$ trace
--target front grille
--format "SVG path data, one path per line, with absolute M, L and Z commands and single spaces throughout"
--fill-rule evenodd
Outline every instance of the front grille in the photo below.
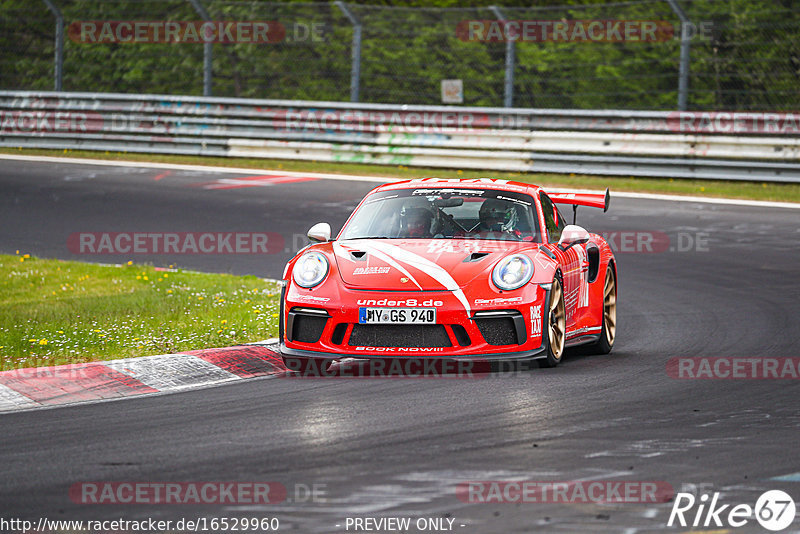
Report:
M 452 347 L 451 342 L 443 325 L 375 325 L 355 324 L 347 344 L 351 346 L 384 347 Z

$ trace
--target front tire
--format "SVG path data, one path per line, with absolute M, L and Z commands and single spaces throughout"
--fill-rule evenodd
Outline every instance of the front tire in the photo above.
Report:
M 550 368 L 557 366 L 561 361 L 564 352 L 566 327 L 565 324 L 565 306 L 563 289 L 559 278 L 555 278 L 551 286 L 550 297 L 548 305 L 548 342 L 546 358 L 541 361 L 543 366 Z

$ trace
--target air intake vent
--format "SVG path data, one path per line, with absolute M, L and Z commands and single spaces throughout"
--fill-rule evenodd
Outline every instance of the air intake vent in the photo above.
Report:
M 347 344 L 351 346 L 386 347 L 417 347 L 421 348 L 432 347 L 448 347 L 452 346 L 448 335 L 443 325 L 371 325 L 355 324 Z
M 364 261 L 366 258 L 366 251 L 351 251 L 350 253 L 352 257 L 355 261 Z
M 301 308 L 293 308 L 289 313 L 287 324 L 287 336 L 290 341 L 294 341 L 310 343 L 315 343 L 319 341 L 328 319 L 329 315 L 324 310 Z
M 347 329 L 347 323 L 338 323 L 334 329 L 331 339 L 332 343 L 339 345 L 343 344 L 345 334 Z
M 459 346 L 465 347 L 471 345 L 471 340 L 466 330 L 463 326 L 456 324 L 452 325 L 452 329 Z
M 474 252 L 465 258 L 464 262 L 473 262 L 482 259 L 490 254 L 489 252 Z
M 526 341 L 527 337 L 523 316 L 519 311 L 513 310 L 502 310 L 498 311 L 477 312 L 473 318 L 479 330 L 487 343 L 494 346 L 522 344 Z

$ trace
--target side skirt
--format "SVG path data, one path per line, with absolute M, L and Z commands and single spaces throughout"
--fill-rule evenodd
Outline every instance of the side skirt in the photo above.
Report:
M 601 334 L 588 334 L 575 337 L 565 343 L 565 347 L 573 347 L 591 343 L 595 342 L 599 340 Z

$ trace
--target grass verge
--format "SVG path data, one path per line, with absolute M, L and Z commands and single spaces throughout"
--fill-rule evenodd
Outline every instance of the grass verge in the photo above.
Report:
M 243 167 L 259 169 L 379 176 L 388 178 L 405 179 L 432 176 L 448 178 L 465 178 L 492 177 L 534 183 L 544 186 L 601 189 L 608 187 L 613 191 L 624 191 L 708 197 L 790 202 L 800 202 L 800 184 L 711 180 L 697 180 L 661 178 L 615 177 L 581 175 L 535 174 L 490 171 L 462 170 L 398 166 L 392 167 L 377 165 L 350 163 L 215 157 L 62 150 L 39 150 L 0 148 L 0 153 L 13 154 L 53 156 L 164 163 L 177 163 L 226 167 Z
M 41 259 L 24 254 L 0 256 L 0 370 L 152 355 L 253 342 L 277 336 L 280 289 L 277 284 L 254 277 L 166 270 L 129 263 L 121 266 L 109 266 L 69 261 Z

